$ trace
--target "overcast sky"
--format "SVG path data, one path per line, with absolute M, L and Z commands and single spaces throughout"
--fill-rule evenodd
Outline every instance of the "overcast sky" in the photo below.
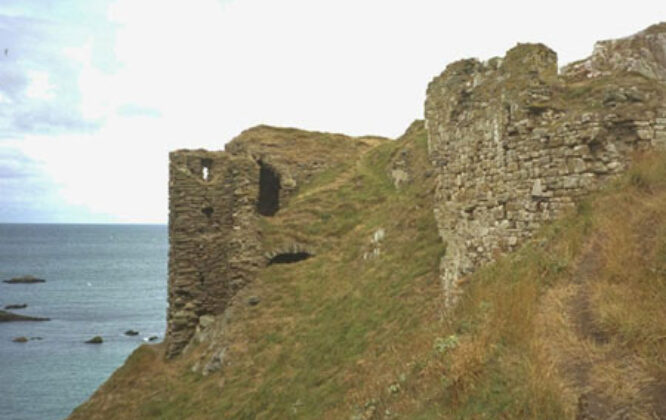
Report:
M 502 1 L 280 0 L 0 0 L 0 222 L 140 222 L 163 223 L 167 220 L 167 153 L 175 148 L 219 148 L 245 128 L 262 123 L 355 135 L 372 134 L 396 137 L 416 118 L 422 118 L 426 84 L 452 61 L 468 57 L 488 58 L 502 54 L 518 42 L 542 42 L 559 52 L 560 65 L 588 56 L 596 40 L 626 36 L 666 19 L 666 1 Z

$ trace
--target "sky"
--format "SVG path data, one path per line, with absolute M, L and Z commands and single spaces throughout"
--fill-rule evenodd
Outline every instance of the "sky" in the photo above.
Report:
M 666 1 L 540 1 L 327 0 L 0 0 L 0 223 L 166 223 L 168 215 L 168 151 L 183 148 L 223 149 L 225 143 L 250 126 L 265 124 L 358 135 L 374 134 L 395 138 L 415 119 L 422 118 L 427 83 L 452 61 L 473 56 L 483 60 L 500 55 L 519 42 L 542 42 L 558 52 L 560 65 L 588 56 L 597 40 L 627 36 L 666 19 Z

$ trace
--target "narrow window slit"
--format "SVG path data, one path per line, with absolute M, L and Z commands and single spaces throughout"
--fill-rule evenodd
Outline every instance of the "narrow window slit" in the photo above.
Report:
M 260 161 L 257 161 L 260 167 L 259 182 L 259 194 L 257 204 L 257 210 L 261 215 L 268 216 L 273 216 L 279 209 L 280 176 L 274 169 Z
M 210 159 L 203 159 L 201 160 L 202 170 L 202 178 L 204 181 L 208 181 L 210 176 L 210 171 L 212 164 L 212 160 Z

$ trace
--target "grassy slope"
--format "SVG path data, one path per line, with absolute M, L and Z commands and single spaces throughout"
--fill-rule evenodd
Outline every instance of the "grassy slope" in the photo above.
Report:
M 160 346 L 145 346 L 137 350 L 91 400 L 75 411 L 73 418 L 209 418 L 346 418 L 369 401 L 380 398 L 388 386 L 410 371 L 415 360 L 403 358 L 420 346 L 429 351 L 438 323 L 438 294 L 437 267 L 443 250 L 431 212 L 433 177 L 426 177 L 427 164 L 425 131 L 421 128 L 408 139 L 380 144 L 356 162 L 346 162 L 323 173 L 302 189 L 276 217 L 266 219 L 263 228 L 267 245 L 284 243 L 285 237 L 316 245 L 317 256 L 297 264 L 269 266 L 243 295 L 258 295 L 262 302 L 256 306 L 238 305 L 225 335 L 230 344 L 222 372 L 204 377 L 188 371 L 196 357 L 196 351 L 171 364 L 162 362 Z M 398 191 L 386 173 L 389 160 L 403 148 L 409 149 L 415 182 Z M 385 229 L 386 237 L 380 245 L 381 255 L 365 261 L 363 254 L 372 250 L 371 236 L 379 228 Z
M 592 414 L 605 414 L 599 404 L 614 412 L 626 405 L 635 417 L 646 417 L 662 409 L 653 402 L 666 392 L 666 221 L 666 158 L 646 159 L 621 182 L 579 208 L 577 213 L 547 228 L 520 251 L 480 270 L 469 280 L 464 297 L 453 315 L 443 316 L 439 300 L 438 261 L 445 249 L 439 240 L 431 212 L 433 177 L 427 177 L 425 133 L 421 128 L 400 141 L 380 144 L 356 162 L 347 162 L 322 174 L 302 189 L 277 216 L 264 222 L 265 242 L 279 244 L 286 237 L 314 245 L 319 255 L 298 264 L 269 266 L 252 286 L 242 292 L 224 335 L 229 344 L 221 371 L 204 377 L 189 370 L 202 350 L 197 348 L 177 361 L 164 363 L 160 346 L 141 346 L 101 389 L 71 416 L 76 419 L 115 418 L 360 419 L 379 418 L 573 418 L 579 409 L 579 395 Z M 413 182 L 399 191 L 392 185 L 385 168 L 404 149 L 409 152 Z M 386 230 L 379 258 L 364 260 L 363 254 L 374 249 L 369 239 L 379 227 Z M 246 306 L 242 298 L 252 295 L 262 298 L 258 306 Z
M 613 418 L 624 414 L 630 418 L 664 418 L 666 414 L 666 315 L 666 156 L 662 155 L 641 158 L 637 166 L 608 190 L 583 202 L 576 213 L 544 229 L 540 235 L 517 252 L 483 268 L 471 278 L 462 302 L 441 333 L 446 338 L 439 347 L 441 358 L 437 363 L 441 384 L 430 391 L 436 404 L 418 411 L 426 418 L 573 418 L 579 415 L 588 415 L 582 418 Z

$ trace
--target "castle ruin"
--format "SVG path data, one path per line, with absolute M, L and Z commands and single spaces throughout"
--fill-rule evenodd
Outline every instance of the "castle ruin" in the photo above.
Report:
M 460 292 L 459 281 L 483 264 L 519 246 L 543 225 L 572 208 L 580 197 L 589 194 L 627 168 L 635 151 L 666 147 L 666 24 L 659 24 L 626 39 L 599 43 L 591 57 L 558 71 L 556 54 L 542 44 L 519 44 L 503 57 L 483 62 L 473 59 L 453 63 L 428 86 L 425 108 L 429 152 L 438 185 L 433 200 L 435 218 L 447 252 L 441 262 L 441 279 L 448 307 L 454 304 Z M 167 338 L 167 357 L 177 356 L 190 341 L 202 316 L 222 314 L 237 291 L 253 280 L 257 272 L 283 253 L 266 248 L 258 220 L 274 216 L 303 183 L 327 168 L 372 146 L 369 142 L 341 136 L 259 126 L 245 132 L 226 146 L 226 151 L 182 150 L 170 154 L 169 207 L 169 304 Z M 304 258 L 315 252 L 284 241 L 283 248 L 295 255 L 280 257 L 278 262 L 289 262 L 299 254 Z

